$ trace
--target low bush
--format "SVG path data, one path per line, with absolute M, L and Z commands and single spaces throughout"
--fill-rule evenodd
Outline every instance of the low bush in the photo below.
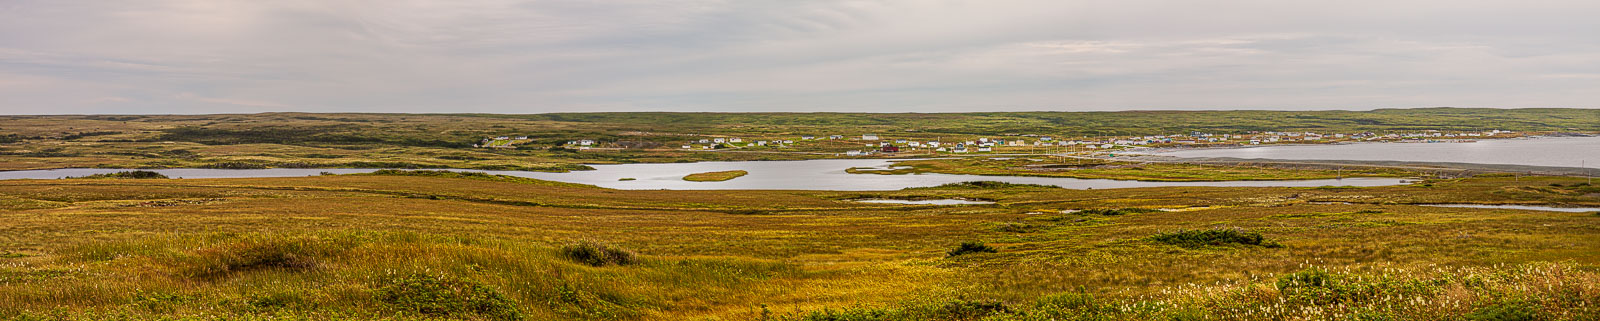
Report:
M 493 288 L 473 280 L 449 277 L 414 274 L 390 278 L 377 288 L 374 294 L 376 300 L 399 313 L 453 319 L 523 320 L 524 316 L 515 302 Z
M 112 173 L 96 174 L 72 178 L 95 179 L 168 179 L 168 176 L 152 171 L 135 170 L 137 171 L 124 171 Z
M 577 262 L 597 267 L 609 265 L 629 265 L 639 262 L 637 254 L 627 249 L 609 244 L 592 241 L 582 241 L 564 245 L 560 249 L 560 254 L 564 257 Z
M 1162 233 L 1149 237 L 1149 239 L 1156 242 L 1190 248 L 1210 246 L 1239 245 L 1259 246 L 1271 248 L 1282 247 L 1278 243 L 1268 240 L 1258 232 L 1247 232 L 1237 229 L 1213 229 L 1211 230 L 1181 230 L 1176 232 Z
M 1466 316 L 1466 320 L 1477 321 L 1523 321 L 1546 320 L 1550 319 L 1548 316 L 1544 315 L 1538 306 L 1527 302 L 1519 301 L 1509 301 L 1505 302 L 1500 302 L 1479 308 Z
M 997 250 L 981 242 L 963 242 L 956 248 L 947 252 L 950 257 L 967 254 L 978 253 L 996 253 Z

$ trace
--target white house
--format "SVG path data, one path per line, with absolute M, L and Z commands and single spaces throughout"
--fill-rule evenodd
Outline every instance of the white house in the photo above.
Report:
M 879 140 L 879 137 L 875 134 L 865 134 L 860 138 L 863 140 Z
M 858 156 L 862 155 L 862 152 L 858 150 L 852 150 L 846 152 L 846 156 Z
M 992 151 L 992 147 L 979 147 L 977 151 L 980 152 L 990 152 Z

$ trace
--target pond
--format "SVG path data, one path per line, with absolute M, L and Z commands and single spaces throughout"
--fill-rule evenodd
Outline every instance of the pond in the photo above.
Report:
M 1092 189 L 1181 186 L 1262 187 L 1377 186 L 1406 184 L 1405 180 L 1394 178 L 1349 178 L 1338 180 L 1175 182 L 1147 182 L 1143 181 L 1046 177 L 992 176 L 938 174 L 895 175 L 851 174 L 845 170 L 854 167 L 886 168 L 893 165 L 893 160 L 871 159 L 828 159 L 824 160 L 715 162 L 646 164 L 592 165 L 595 170 L 564 173 L 509 171 L 461 170 L 591 185 L 616 189 L 641 190 L 826 190 L 853 191 L 896 190 L 912 187 L 926 187 L 969 181 L 997 181 L 1009 183 L 1051 185 L 1074 189 Z M 315 176 L 322 172 L 342 174 L 370 172 L 377 169 L 258 169 L 236 170 L 210 169 L 161 169 L 156 171 L 173 178 L 227 178 Z M 78 168 L 71 169 L 0 172 L 0 179 L 47 179 L 115 172 L 122 170 Z M 726 181 L 714 182 L 694 182 L 681 179 L 687 174 L 745 169 L 749 175 Z
M 1178 157 L 1207 158 L 1216 157 L 1254 159 L 1305 160 L 1407 161 L 1412 162 L 1442 162 L 1562 167 L 1598 166 L 1600 161 L 1600 137 L 1553 137 L 1526 139 L 1489 139 L 1472 142 L 1414 143 L 1363 143 L 1308 145 L 1286 145 L 1231 148 L 1166 150 L 1153 151 L 1148 154 Z
M 1494 205 L 1472 204 L 1417 204 L 1421 206 L 1440 207 L 1473 208 L 1500 209 L 1533 210 L 1544 211 L 1573 212 L 1600 212 L 1600 208 L 1592 207 L 1559 207 L 1543 206 L 1521 205 Z

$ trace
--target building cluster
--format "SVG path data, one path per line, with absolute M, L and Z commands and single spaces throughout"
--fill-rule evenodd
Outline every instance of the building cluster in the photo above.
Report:
M 1269 131 L 1219 134 L 1196 132 L 1185 134 L 1058 139 L 1054 137 L 1034 134 L 1013 135 L 999 138 L 983 137 L 954 141 L 886 138 L 876 134 L 863 134 L 859 136 L 831 135 L 802 135 L 794 139 L 748 139 L 736 137 L 713 137 L 687 141 L 681 145 L 681 150 L 764 147 L 769 148 L 788 148 L 809 141 L 846 141 L 866 148 L 844 152 L 846 156 L 922 151 L 959 154 L 992 152 L 999 148 L 1036 147 L 1069 147 L 1083 149 L 1110 149 L 1130 147 L 1163 147 L 1189 145 L 1244 145 L 1362 141 L 1434 142 L 1490 137 L 1502 137 L 1515 136 L 1515 132 L 1498 130 L 1478 132 L 1447 132 L 1433 130 L 1404 133 L 1334 133 Z M 528 136 L 500 136 L 487 138 L 473 147 L 494 148 L 513 148 L 515 144 L 527 142 Z M 566 142 L 565 148 L 586 149 L 600 145 L 596 140 L 583 139 Z

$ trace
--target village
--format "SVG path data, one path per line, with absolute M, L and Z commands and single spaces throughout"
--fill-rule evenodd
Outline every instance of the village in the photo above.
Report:
M 1217 134 L 1198 132 L 1182 134 L 1139 136 L 1058 138 L 1054 136 L 1033 134 L 1015 134 L 992 137 L 930 138 L 921 133 L 899 137 L 888 137 L 873 133 L 854 135 L 805 135 L 777 138 L 770 137 L 750 138 L 705 135 L 701 138 L 682 142 L 676 149 L 686 151 L 758 151 L 824 153 L 840 156 L 899 155 L 947 155 L 1001 153 L 1026 153 L 1030 154 L 1109 151 L 1131 148 L 1218 147 L 1282 144 L 1317 144 L 1361 142 L 1435 143 L 1448 142 L 1470 142 L 1478 139 L 1523 137 L 1521 133 L 1501 130 L 1449 132 L 1431 130 L 1414 132 L 1380 133 L 1367 132 L 1353 133 L 1284 132 L 1274 131 Z M 485 138 L 473 147 L 486 148 L 545 148 L 550 146 L 536 144 L 526 136 L 498 136 Z M 625 148 L 614 142 L 607 142 L 596 139 L 579 139 L 565 142 L 556 147 L 574 150 L 617 150 Z M 659 149 L 672 149 L 670 145 Z

